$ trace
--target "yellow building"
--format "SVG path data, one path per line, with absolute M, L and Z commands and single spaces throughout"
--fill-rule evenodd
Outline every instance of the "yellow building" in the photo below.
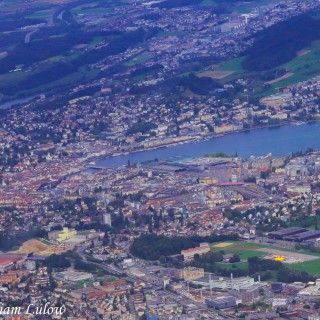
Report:
M 62 242 L 71 238 L 76 235 L 76 231 L 74 229 L 70 229 L 66 227 L 64 227 L 62 231 L 58 234 L 57 240 L 58 242 Z
M 285 257 L 280 255 L 276 255 L 278 256 L 275 256 L 274 260 L 277 261 L 283 262 L 285 259 Z
M 188 267 L 181 270 L 180 270 L 179 274 L 180 278 L 182 278 L 186 281 L 196 280 L 197 279 L 204 277 L 204 269 L 202 268 Z
M 218 183 L 220 181 L 216 178 L 210 177 L 201 177 L 199 180 L 199 181 L 201 184 L 205 184 L 209 185 Z

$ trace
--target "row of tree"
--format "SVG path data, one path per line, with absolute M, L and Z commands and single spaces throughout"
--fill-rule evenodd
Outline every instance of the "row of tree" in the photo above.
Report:
M 234 241 L 238 239 L 238 235 L 221 235 L 221 236 L 213 234 L 209 236 L 205 237 L 196 236 L 190 237 L 173 237 L 159 236 L 155 234 L 145 234 L 147 235 L 142 235 L 138 238 L 135 239 L 129 251 L 134 255 L 142 259 L 149 260 L 157 260 L 161 258 L 159 257 L 164 257 L 176 254 L 178 254 L 183 250 L 195 247 L 202 242 L 209 242 L 230 241 Z

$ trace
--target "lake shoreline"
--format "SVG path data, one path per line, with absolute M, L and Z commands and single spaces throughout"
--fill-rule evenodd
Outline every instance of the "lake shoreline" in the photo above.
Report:
M 289 126 L 295 126 L 306 125 L 314 123 L 319 123 L 319 120 L 311 120 L 307 121 L 283 121 L 282 123 L 273 125 L 264 125 L 232 131 L 221 134 L 209 133 L 209 134 L 197 137 L 193 137 L 189 139 L 186 139 L 180 142 L 176 142 L 159 144 L 155 146 L 151 147 L 128 150 L 120 150 L 108 155 L 104 155 L 94 159 L 95 165 L 101 167 L 107 167 L 109 166 L 104 164 L 100 162 L 106 161 L 106 162 L 110 159 L 127 156 L 134 155 L 150 151 L 155 151 L 161 149 L 173 148 L 177 146 L 181 146 L 189 144 L 195 142 L 204 142 L 210 140 L 220 139 L 224 137 L 231 136 L 238 133 L 254 132 L 260 129 L 264 129 L 281 128 Z M 216 151 L 221 151 L 220 149 Z

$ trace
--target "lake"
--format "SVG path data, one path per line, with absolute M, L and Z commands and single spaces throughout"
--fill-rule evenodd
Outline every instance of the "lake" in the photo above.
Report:
M 106 167 L 126 165 L 129 162 L 134 163 L 157 159 L 161 160 L 176 157 L 192 158 L 201 156 L 209 152 L 224 152 L 230 155 L 237 153 L 241 157 L 246 158 L 252 155 L 259 156 L 271 153 L 276 156 L 286 155 L 292 152 L 303 150 L 304 152 L 307 148 L 320 149 L 320 122 L 315 122 L 311 123 L 298 125 L 289 125 L 278 127 L 257 129 L 252 131 L 238 132 L 220 137 L 216 137 L 204 140 L 150 150 L 135 152 L 128 154 L 112 157 L 108 157 L 98 162 L 97 165 Z

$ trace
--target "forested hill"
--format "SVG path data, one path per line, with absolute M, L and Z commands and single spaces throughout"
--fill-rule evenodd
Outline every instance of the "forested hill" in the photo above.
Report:
M 243 62 L 243 66 L 245 69 L 257 71 L 267 70 L 281 65 L 289 61 L 297 56 L 297 52 L 302 49 L 309 46 L 314 41 L 320 39 L 320 18 L 319 13 L 308 13 L 274 25 L 256 34 L 256 42 L 245 53 L 246 56 Z

